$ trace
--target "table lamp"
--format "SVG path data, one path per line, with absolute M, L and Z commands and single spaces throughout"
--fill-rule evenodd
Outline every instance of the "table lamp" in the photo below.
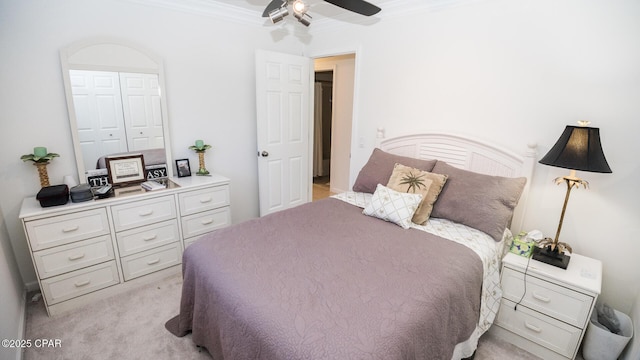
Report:
M 576 176 L 576 170 L 601 173 L 612 173 L 602 149 L 598 128 L 588 127 L 589 121 L 580 121 L 578 126 L 567 126 L 559 139 L 547 154 L 538 162 L 547 165 L 569 169 L 570 175 L 554 179 L 556 184 L 566 183 L 567 189 L 558 227 L 554 240 L 547 238 L 540 241 L 533 252 L 533 259 L 555 266 L 566 269 L 571 257 L 565 254 L 566 249 L 570 254 L 573 249 L 566 243 L 558 241 L 571 190 L 575 187 L 588 187 L 588 182 Z

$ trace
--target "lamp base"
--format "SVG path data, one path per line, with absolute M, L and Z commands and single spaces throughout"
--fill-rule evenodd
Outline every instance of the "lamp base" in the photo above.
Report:
M 555 250 L 551 250 L 549 246 L 542 248 L 536 246 L 533 250 L 533 259 L 544 263 L 564 269 L 567 268 L 570 260 L 570 256 L 566 255 Z

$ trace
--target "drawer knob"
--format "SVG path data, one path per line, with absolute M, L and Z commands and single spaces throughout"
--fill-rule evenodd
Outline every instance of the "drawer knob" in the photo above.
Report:
M 539 293 L 534 292 L 533 295 L 534 298 L 540 301 L 547 303 L 551 301 L 551 299 L 550 298 L 543 295 L 537 294 Z
M 71 232 L 76 231 L 80 228 L 79 227 L 77 224 L 76 226 L 67 228 L 64 228 L 63 227 L 62 232 L 67 233 Z
M 201 198 L 200 201 L 202 203 L 207 203 L 212 201 L 212 198 L 210 197 L 206 197 L 208 198 Z
M 203 225 L 207 225 L 212 223 L 215 221 L 212 219 L 206 219 L 208 220 L 204 220 L 201 222 Z
M 85 255 L 84 253 L 80 253 L 82 254 L 71 255 L 67 258 L 71 261 L 78 260 L 86 256 Z
M 152 214 L 154 210 L 150 209 L 139 213 L 140 216 L 148 216 Z
M 535 332 L 539 333 L 543 330 L 542 329 L 525 321 L 524 323 L 525 327 Z
M 159 261 L 160 263 L 160 258 L 156 258 L 156 259 L 148 261 L 147 264 L 148 265 L 153 265 L 158 263 Z
M 88 279 L 80 282 L 73 283 L 77 287 L 82 287 L 87 285 L 90 284 L 91 280 Z
M 153 234 L 153 235 L 146 237 L 143 238 L 144 241 L 149 241 L 153 240 L 157 238 L 157 234 Z

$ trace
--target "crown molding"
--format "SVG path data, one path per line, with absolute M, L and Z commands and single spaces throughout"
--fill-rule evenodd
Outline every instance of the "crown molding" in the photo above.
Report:
M 431 12 L 480 1 L 483 0 L 389 0 L 376 3 L 383 9 L 377 16 L 367 17 L 348 12 L 331 18 L 326 17 L 312 23 L 310 27 L 310 32 L 316 33 L 328 30 L 336 30 L 351 25 L 371 26 L 385 19 L 390 19 L 413 15 L 425 12 Z
M 263 26 L 266 20 L 255 12 L 241 7 L 219 2 L 212 0 L 121 0 L 123 1 L 147 6 L 151 6 L 203 16 L 219 19 L 245 25 Z
M 334 30 L 352 25 L 371 26 L 383 20 L 411 15 L 426 11 L 433 11 L 483 0 L 381 0 L 376 3 L 383 9 L 377 16 L 368 17 L 346 11 L 332 17 L 321 17 L 313 20 L 309 28 L 296 24 L 310 34 L 316 33 L 328 30 Z M 260 27 L 275 27 L 283 25 L 271 25 L 266 19 L 261 17 L 261 13 L 239 6 L 213 0 L 120 0 L 126 2 L 161 8 L 214 18 L 239 24 Z M 295 22 L 288 19 L 282 23 Z M 313 12 L 309 13 L 313 16 Z

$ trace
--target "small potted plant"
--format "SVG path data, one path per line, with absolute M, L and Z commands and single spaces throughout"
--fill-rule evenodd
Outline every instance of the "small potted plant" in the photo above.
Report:
M 199 160 L 199 168 L 196 174 L 197 175 L 210 175 L 209 171 L 205 168 L 205 165 L 204 154 L 206 150 L 211 148 L 211 146 L 206 144 L 204 144 L 203 140 L 196 140 L 195 145 L 189 146 L 189 149 L 193 150 L 198 154 Z
M 59 157 L 59 154 L 55 153 L 48 153 L 46 147 L 35 147 L 33 154 L 22 155 L 20 159 L 25 162 L 32 161 L 37 168 L 41 185 L 41 187 L 45 187 L 50 185 L 47 171 L 46 167 L 49 163 L 49 161 L 56 157 Z

